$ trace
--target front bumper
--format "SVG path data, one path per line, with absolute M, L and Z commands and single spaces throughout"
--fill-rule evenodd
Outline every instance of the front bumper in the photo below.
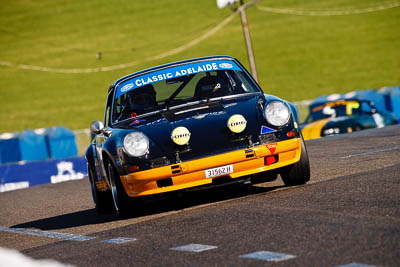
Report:
M 150 195 L 184 189 L 204 185 L 211 184 L 213 179 L 217 179 L 221 177 L 210 178 L 206 178 L 205 170 L 208 169 L 232 164 L 234 171 L 223 177 L 228 177 L 233 179 L 275 169 L 296 163 L 300 160 L 301 148 L 301 138 L 295 138 L 289 140 L 281 141 L 276 143 L 276 148 L 273 144 L 273 149 L 267 147 L 268 145 L 262 145 L 254 147 L 208 157 L 152 169 L 131 173 L 120 177 L 125 190 L 129 196 L 134 197 Z M 278 160 L 274 164 L 267 165 L 265 158 L 272 155 L 276 155 Z

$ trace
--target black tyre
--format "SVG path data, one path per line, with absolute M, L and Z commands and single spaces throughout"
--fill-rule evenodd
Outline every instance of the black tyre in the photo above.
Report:
M 111 188 L 112 198 L 116 214 L 122 216 L 129 214 L 131 207 L 130 208 L 131 199 L 126 193 L 124 189 L 121 181 L 117 171 L 111 162 L 109 162 L 107 168 L 108 172 L 108 176 Z
M 306 147 L 303 138 L 301 140 L 301 153 L 300 160 L 296 163 L 292 165 L 285 167 L 281 170 L 280 174 L 285 185 L 290 186 L 303 184 L 309 181 L 310 179 L 310 168 L 308 155 Z
M 92 192 L 93 201 L 95 205 L 96 211 L 99 213 L 109 213 L 113 211 L 113 202 L 112 198 L 111 191 L 107 190 L 108 191 L 101 191 L 96 188 L 94 181 L 94 174 L 93 169 L 88 166 L 88 173 L 90 184 L 90 188 Z
M 93 200 L 95 204 L 95 208 L 97 212 L 102 214 L 105 213 L 109 213 L 113 211 L 113 202 L 112 198 L 111 191 L 107 190 L 108 191 L 99 191 L 95 185 L 94 180 L 94 173 L 92 169 L 91 169 L 88 164 L 88 173 L 91 189 Z

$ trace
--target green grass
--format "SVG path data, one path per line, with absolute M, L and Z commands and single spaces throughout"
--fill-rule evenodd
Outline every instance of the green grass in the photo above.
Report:
M 102 119 L 107 88 L 117 78 L 147 67 L 193 57 L 224 54 L 236 57 L 247 67 L 247 56 L 239 16 L 214 35 L 194 46 L 178 54 L 156 60 L 147 60 L 152 56 L 164 53 L 191 41 L 215 26 L 231 14 L 230 8 L 218 9 L 214 0 L 205 1 L 191 0 L 125 1 L 103 1 L 3 0 L 0 11 L 0 61 L 54 68 L 94 68 L 121 64 L 136 61 L 137 65 L 127 68 L 107 72 L 72 74 L 53 73 L 0 66 L 0 132 L 19 131 L 26 129 L 62 125 L 71 129 L 87 128 L 91 120 Z M 251 6 L 247 12 L 255 52 L 259 81 L 264 91 L 292 101 L 310 99 L 324 94 L 395 85 L 400 85 L 400 7 L 369 13 L 343 16 L 317 17 L 268 13 Z M 283 8 L 320 9 L 363 7 L 389 1 L 369 0 L 283 0 L 279 1 L 261 1 L 259 5 Z M 98 52 L 102 52 L 102 60 L 96 58 Z

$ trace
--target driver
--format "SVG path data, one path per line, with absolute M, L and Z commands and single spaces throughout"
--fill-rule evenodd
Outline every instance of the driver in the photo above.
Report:
M 156 105 L 156 92 L 152 84 L 149 84 L 142 87 L 140 87 L 129 92 L 127 96 L 127 107 L 130 111 L 134 111 L 138 113 L 142 113 L 139 111 L 144 110 L 150 108 Z

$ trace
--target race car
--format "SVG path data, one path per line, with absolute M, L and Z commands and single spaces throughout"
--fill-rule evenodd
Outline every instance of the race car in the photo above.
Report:
M 378 111 L 372 101 L 366 100 L 361 100 L 357 98 L 351 99 L 340 99 L 333 101 L 316 102 L 310 105 L 310 113 L 301 126 L 303 136 L 305 140 L 314 139 L 326 136 L 329 136 L 357 131 L 370 128 L 380 128 L 389 125 L 397 124 L 397 118 L 393 113 L 385 111 Z
M 144 199 L 153 198 L 171 192 L 181 192 L 234 183 L 258 183 L 276 179 L 278 172 L 286 185 L 297 185 L 306 183 L 310 178 L 309 161 L 305 144 L 298 125 L 297 111 L 294 105 L 275 96 L 265 94 L 257 83 L 237 59 L 226 56 L 215 56 L 192 59 L 163 65 L 130 74 L 117 80 L 109 87 L 105 109 L 104 122 L 93 121 L 90 128 L 94 138 L 86 152 L 88 172 L 93 198 L 97 212 L 115 212 L 120 215 L 134 212 L 145 203 Z

